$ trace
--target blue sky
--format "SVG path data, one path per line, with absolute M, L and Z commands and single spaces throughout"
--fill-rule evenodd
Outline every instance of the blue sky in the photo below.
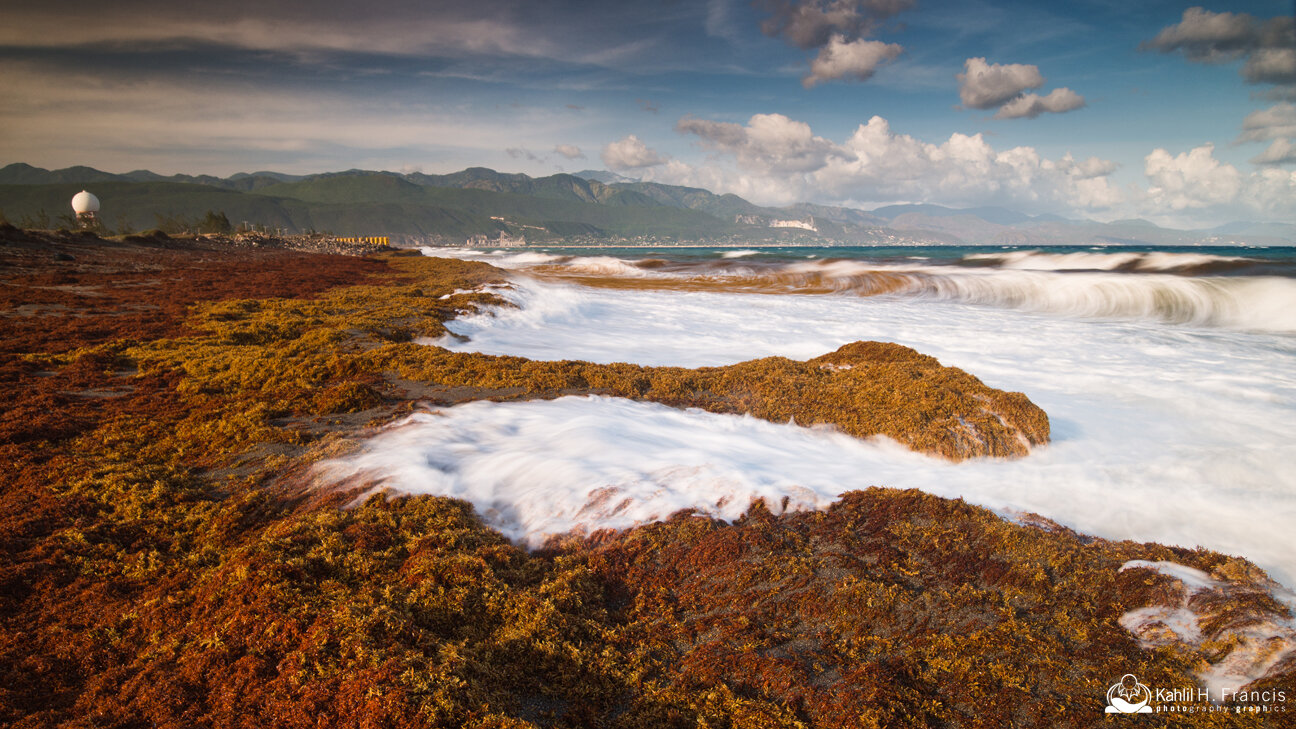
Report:
M 869 207 L 896 202 L 1007 206 L 1029 212 L 1108 219 L 1139 216 L 1183 228 L 1241 219 L 1296 221 L 1296 62 L 1290 2 L 1173 3 L 1084 0 L 1055 4 L 977 0 L 736 0 L 633 2 L 479 0 L 472 2 L 209 2 L 200 7 L 153 0 L 124 0 L 114 5 L 58 0 L 29 8 L 6 8 L 0 30 L 0 162 L 217 174 L 265 169 L 301 173 L 357 168 L 446 172 L 476 165 L 537 175 L 604 167 L 628 176 L 731 192 L 768 205 L 804 200 Z

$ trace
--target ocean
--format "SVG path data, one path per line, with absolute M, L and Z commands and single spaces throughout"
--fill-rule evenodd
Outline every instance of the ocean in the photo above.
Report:
M 727 519 L 738 517 L 756 497 L 790 509 L 822 508 L 846 491 L 874 486 L 915 489 L 988 507 L 1009 520 L 1036 513 L 1087 535 L 1210 548 L 1250 559 L 1287 586 L 1296 585 L 1296 288 L 1296 248 L 1102 247 L 1034 248 L 892 247 L 888 248 L 768 248 L 424 249 L 425 254 L 483 260 L 514 272 L 513 283 L 497 293 L 516 304 L 451 322 L 457 336 L 430 343 L 451 349 L 530 357 L 696 367 L 727 364 L 775 354 L 805 360 L 857 340 L 895 341 L 963 369 L 995 388 L 1024 392 L 1050 415 L 1053 441 L 1021 459 L 947 462 L 880 439 L 861 441 L 833 431 L 601 397 L 508 403 L 477 402 L 420 414 L 376 436 L 354 462 L 399 492 L 453 495 L 471 501 L 489 524 L 532 545 L 565 531 L 628 527 L 688 508 Z

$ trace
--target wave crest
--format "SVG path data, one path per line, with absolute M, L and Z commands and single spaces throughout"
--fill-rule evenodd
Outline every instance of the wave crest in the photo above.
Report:
M 1035 250 L 1025 250 L 990 253 L 969 254 L 962 259 L 964 263 L 983 266 L 993 266 L 1006 269 L 1056 271 L 1077 271 L 1081 270 L 1102 271 L 1207 273 L 1217 273 L 1253 265 L 1256 261 L 1244 257 L 1161 251 L 1080 252 L 1052 253 Z

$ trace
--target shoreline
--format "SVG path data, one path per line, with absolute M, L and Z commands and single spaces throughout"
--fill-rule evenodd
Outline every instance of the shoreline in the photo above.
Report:
M 615 389 L 622 380 L 596 381 L 610 367 L 437 353 L 410 340 L 443 333 L 446 320 L 500 300 L 472 289 L 503 279 L 498 269 L 449 259 L 340 257 L 276 250 L 227 252 L 213 246 L 102 245 L 86 240 L 0 245 L 7 295 L 27 313 L 6 316 L 5 387 L 31 397 L 8 415 L 4 454 L 17 464 L 13 487 L 4 493 L 4 680 L 0 719 L 69 720 L 95 712 L 118 719 L 228 723 L 249 705 L 344 723 L 375 716 L 412 723 L 434 704 L 450 718 L 519 716 L 538 691 L 575 716 L 773 717 L 793 705 L 807 717 L 867 716 L 899 726 L 957 719 L 965 705 L 1008 721 L 1026 706 L 1041 725 L 1102 712 L 1102 692 L 1127 672 L 1160 686 L 1194 685 L 1215 641 L 1247 646 L 1245 628 L 1280 623 L 1264 574 L 1248 562 L 1213 552 L 1085 537 L 1043 519 L 1019 525 L 957 500 L 886 488 L 848 494 L 824 511 L 776 515 L 758 501 L 735 523 L 682 516 L 616 533 L 570 535 L 537 552 L 522 551 L 482 524 L 467 503 L 441 497 L 372 498 L 351 509 L 335 509 L 338 496 L 304 490 L 312 462 L 353 453 L 374 427 L 394 422 L 424 395 L 445 402 L 561 394 L 580 379 L 587 390 Z M 1150 622 L 1129 633 L 1119 621 L 1133 609 L 1182 606 L 1201 616 L 1202 642 L 1179 640 Z M 722 392 L 694 370 L 627 367 L 614 373 L 635 388 L 688 382 L 681 392 Z M 771 376 L 844 377 L 839 360 L 771 363 Z M 1206 588 L 1183 577 L 1128 563 L 1179 563 L 1209 576 Z M 1280 665 L 1256 690 L 1289 686 L 1296 667 Z M 353 704 L 308 698 L 367 694 L 375 688 L 381 697 Z M 745 383 L 741 369 L 704 368 Z M 436 663 L 455 644 L 463 660 Z M 190 714 L 193 694 L 204 696 L 202 714 Z M 885 348 L 886 358 L 923 357 Z M 1234 725 L 1259 725 L 1241 713 Z

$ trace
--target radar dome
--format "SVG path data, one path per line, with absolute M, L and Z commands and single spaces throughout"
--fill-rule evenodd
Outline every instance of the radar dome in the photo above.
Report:
M 72 199 L 71 204 L 74 211 L 78 215 L 97 212 L 100 210 L 100 202 L 98 198 L 87 191 L 83 190 L 75 195 Z

